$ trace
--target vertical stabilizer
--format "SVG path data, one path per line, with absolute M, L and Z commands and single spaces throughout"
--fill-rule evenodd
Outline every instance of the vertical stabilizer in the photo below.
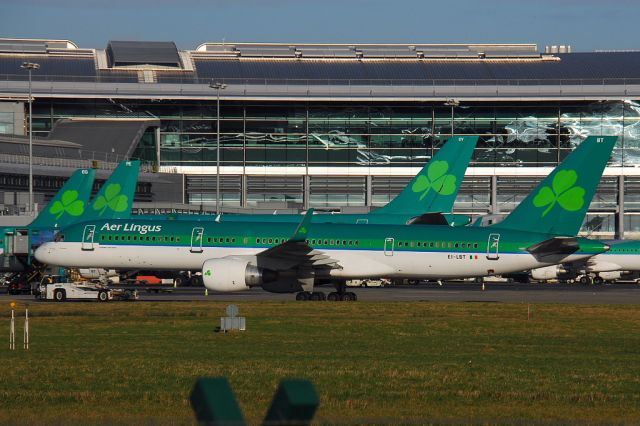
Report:
M 95 169 L 77 169 L 29 226 L 39 228 L 60 228 L 77 221 L 86 212 L 95 176 Z
M 103 219 L 128 218 L 131 216 L 131 211 L 135 194 L 140 166 L 140 160 L 133 160 L 131 161 L 124 161 L 120 163 L 100 189 L 90 204 L 88 210 L 81 220 L 86 221 Z
M 498 228 L 546 233 L 559 235 L 576 236 L 579 231 L 617 139 L 617 136 L 589 136 L 530 193 L 503 221 L 494 226 Z
M 478 140 L 478 136 L 453 136 L 445 144 L 409 183 L 400 194 L 384 206 L 371 212 L 373 214 L 412 214 L 419 215 L 431 212 L 451 212 L 467 168 Z

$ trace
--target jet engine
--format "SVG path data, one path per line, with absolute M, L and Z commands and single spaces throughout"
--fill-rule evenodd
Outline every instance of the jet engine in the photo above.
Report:
M 559 278 L 562 274 L 567 274 L 567 271 L 560 265 L 552 265 L 548 266 L 534 269 L 531 270 L 531 277 L 535 280 L 539 281 L 543 281 L 555 279 Z
M 588 272 L 599 273 L 604 272 L 608 272 L 619 271 L 621 268 L 621 266 L 615 263 L 604 261 L 597 261 L 593 262 L 588 262 Z
M 621 279 L 623 272 L 624 271 L 613 271 L 609 272 L 601 272 L 598 274 L 603 280 L 612 282 Z
M 204 262 L 202 272 L 203 283 L 207 289 L 220 292 L 233 292 L 247 290 L 253 286 L 261 286 L 270 282 L 276 281 L 279 274 L 275 271 L 259 267 L 253 264 L 251 259 L 238 256 L 230 256 L 225 258 L 215 259 L 211 259 Z

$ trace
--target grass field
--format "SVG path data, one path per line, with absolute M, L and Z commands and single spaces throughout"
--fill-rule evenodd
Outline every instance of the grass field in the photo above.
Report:
M 103 303 L 31 304 L 31 350 L 21 350 L 22 319 L 18 320 L 18 350 L 9 352 L 7 343 L 1 351 L 2 377 L 0 384 L 0 423 L 120 424 L 147 423 L 194 424 L 188 397 L 195 379 L 200 376 L 228 376 L 250 424 L 258 423 L 266 411 L 279 380 L 288 376 L 312 379 L 322 400 L 316 419 L 322 423 L 533 423 L 640 423 L 640 313 L 636 306 L 534 305 L 531 320 L 527 319 L 527 305 L 460 303 L 317 303 L 283 302 L 238 303 L 242 315 L 247 317 L 247 332 L 223 334 L 214 332 L 226 305 L 214 302 Z M 9 306 L 0 306 L 2 329 L 8 334 Z

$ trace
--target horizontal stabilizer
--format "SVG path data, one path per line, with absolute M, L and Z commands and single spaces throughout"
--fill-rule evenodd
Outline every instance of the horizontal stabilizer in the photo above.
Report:
M 449 226 L 449 223 L 446 218 L 442 213 L 426 213 L 412 218 L 406 223 L 409 225 L 440 225 Z
M 562 258 L 575 252 L 580 248 L 579 244 L 576 238 L 572 237 L 556 237 L 541 242 L 527 248 L 526 250 L 539 260 L 552 261 L 554 257 Z

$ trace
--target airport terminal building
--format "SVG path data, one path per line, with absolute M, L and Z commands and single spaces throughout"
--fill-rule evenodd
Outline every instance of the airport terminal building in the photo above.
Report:
M 540 49 L 534 44 L 464 45 L 204 43 L 193 50 L 180 50 L 171 42 L 111 41 L 105 48 L 82 48 L 67 40 L 0 39 L 0 188 L 6 205 L 19 202 L 17 194 L 26 189 L 25 166 L 28 126 L 29 72 L 21 68 L 24 61 L 40 65 L 31 74 L 36 191 L 48 195 L 52 176 L 69 174 L 74 167 L 90 164 L 105 168 L 122 158 L 141 158 L 146 164 L 138 196 L 141 206 L 185 206 L 213 208 L 218 194 L 223 209 L 302 209 L 310 207 L 344 211 L 367 210 L 384 204 L 397 193 L 451 135 L 479 135 L 479 142 L 456 204 L 456 212 L 478 214 L 509 212 L 535 184 L 588 135 L 618 135 L 618 143 L 587 218 L 582 232 L 604 238 L 640 236 L 640 52 L 572 52 L 566 45 Z M 216 177 L 218 153 L 220 170 L 219 192 Z

